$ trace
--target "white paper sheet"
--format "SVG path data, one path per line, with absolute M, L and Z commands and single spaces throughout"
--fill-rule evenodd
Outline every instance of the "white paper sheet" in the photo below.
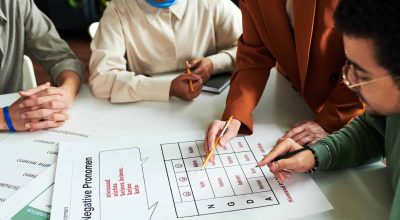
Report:
M 50 219 L 51 208 L 52 192 L 53 194 L 54 177 L 56 164 L 53 164 L 36 178 L 27 184 L 10 197 L 4 202 L 0 208 L 0 219 L 3 220 L 39 220 Z
M 74 144 L 69 147 L 60 146 L 60 153 L 58 161 L 51 219 L 125 219 L 129 218 L 142 219 L 212 219 L 287 219 L 309 215 L 333 209 L 312 179 L 306 174 L 297 174 L 284 185 L 280 185 L 266 168 L 256 168 L 255 164 L 268 152 L 282 132 L 276 127 L 271 125 L 257 131 L 261 131 L 251 136 L 234 138 L 228 146 L 217 150 L 215 163 L 207 166 L 205 170 L 201 170 L 204 153 L 202 148 L 204 133 L 179 134 L 165 138 L 153 138 L 153 140 L 140 143 L 136 141 L 126 145 L 96 143 Z
M 62 141 L 76 141 L 83 142 L 89 139 L 89 134 L 78 132 L 80 131 L 53 129 L 55 130 L 41 131 L 30 133 L 17 133 L 8 135 L 0 140 L 0 159 L 1 163 L 0 172 L 0 209 L 3 202 L 5 202 L 7 198 L 11 196 L 21 188 L 35 178 L 49 167 L 56 162 L 58 154 L 58 144 Z

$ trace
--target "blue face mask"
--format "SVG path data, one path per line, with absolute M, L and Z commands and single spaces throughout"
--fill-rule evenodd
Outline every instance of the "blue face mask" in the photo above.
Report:
M 157 2 L 153 0 L 146 0 L 147 2 L 148 3 L 154 7 L 159 8 L 168 8 L 173 5 L 178 1 L 176 0 L 167 0 L 163 2 Z

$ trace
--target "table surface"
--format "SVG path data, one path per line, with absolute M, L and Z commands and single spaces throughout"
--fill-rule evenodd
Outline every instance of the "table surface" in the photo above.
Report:
M 134 103 L 116 104 L 111 104 L 107 101 L 93 98 L 87 85 L 83 85 L 73 107 L 69 111 L 70 119 L 61 129 L 69 129 L 96 130 L 94 135 L 101 137 L 118 138 L 112 134 L 137 136 L 138 137 L 160 134 L 165 135 L 171 133 L 194 131 L 204 131 L 212 120 L 220 118 L 224 109 L 228 89 L 218 95 L 203 92 L 198 98 L 191 102 L 186 102 L 174 98 L 167 102 L 154 102 L 146 101 Z M 333 210 L 306 217 L 301 219 L 387 219 L 392 201 L 392 194 L 383 163 L 375 163 L 359 168 L 342 170 L 331 172 L 319 172 L 311 175 L 334 208 Z M 264 124 L 275 124 L 283 131 L 288 130 L 294 123 L 304 120 L 313 119 L 314 114 L 299 94 L 293 89 L 288 81 L 273 69 L 265 91 L 253 115 L 255 128 Z M 17 98 L 17 94 L 0 95 L 0 106 L 10 105 Z M 8 133 L 0 133 L 0 138 Z

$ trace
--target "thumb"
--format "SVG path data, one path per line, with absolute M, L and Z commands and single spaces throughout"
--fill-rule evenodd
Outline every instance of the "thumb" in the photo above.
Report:
M 226 132 L 221 138 L 219 142 L 219 145 L 222 146 L 226 146 L 228 142 L 234 138 L 237 134 L 237 131 L 231 126 L 230 128 L 229 126 Z
M 193 75 L 189 75 L 191 76 L 191 80 L 196 81 L 194 82 L 200 81 L 198 82 L 202 84 L 203 82 L 202 78 L 200 78 L 202 77 L 196 74 L 191 74 Z
M 200 64 L 200 63 L 202 59 L 200 58 L 196 58 L 192 60 L 191 60 L 189 64 L 190 66 L 190 68 L 192 68 Z
M 297 164 L 297 160 L 292 158 L 284 159 L 279 160 L 272 163 L 270 167 L 271 172 L 276 172 L 284 170 L 296 170 L 298 166 Z
M 288 152 L 289 152 L 292 147 L 292 144 L 295 143 L 292 139 L 286 138 L 278 142 L 273 148 L 258 164 L 258 166 L 264 166 L 272 162 L 272 160 L 279 156 Z
M 19 95 L 24 97 L 28 97 L 33 95 L 50 87 L 50 83 L 49 82 L 45 82 L 47 83 L 38 86 L 34 88 L 24 91 L 21 91 L 20 90 Z

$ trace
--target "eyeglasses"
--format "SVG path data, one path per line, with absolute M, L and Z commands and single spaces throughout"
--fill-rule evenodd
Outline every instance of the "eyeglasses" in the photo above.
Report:
M 379 81 L 391 76 L 392 75 L 386 75 L 375 79 L 364 81 L 358 77 L 357 71 L 354 65 L 347 60 L 346 59 L 346 64 L 343 66 L 342 71 L 342 75 L 344 82 L 347 87 L 351 89 L 357 87 L 375 82 Z

